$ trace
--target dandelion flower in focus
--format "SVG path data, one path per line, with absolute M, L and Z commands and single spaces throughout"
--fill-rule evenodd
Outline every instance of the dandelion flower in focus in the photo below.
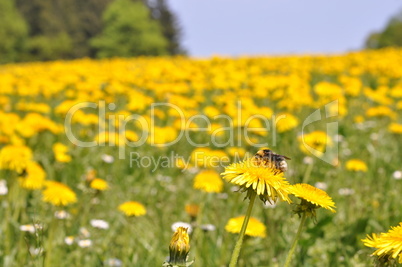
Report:
M 377 249 L 372 255 L 377 255 L 382 261 L 388 262 L 390 258 L 395 259 L 399 257 L 398 263 L 402 263 L 402 222 L 397 226 L 392 228 L 386 233 L 382 233 L 378 235 L 373 233 L 371 237 L 368 235 L 366 239 L 362 239 L 365 246 L 370 247 Z
M 5 169 L 17 171 L 18 173 L 22 173 L 23 171 L 27 166 L 31 160 L 33 156 L 31 149 L 29 147 L 22 145 L 8 145 L 3 147 L 0 151 L 0 169 Z
M 352 171 L 358 171 L 367 172 L 368 167 L 367 167 L 366 163 L 361 160 L 357 159 L 352 159 L 346 162 L 346 169 Z
M 146 214 L 146 210 L 144 206 L 140 203 L 135 201 L 129 201 L 119 205 L 118 209 L 122 212 L 127 216 L 142 216 Z
M 266 226 L 261 222 L 257 219 L 253 217 L 250 217 L 245 234 L 249 236 L 265 238 L 266 236 Z M 226 231 L 232 233 L 240 233 L 245 216 L 238 216 L 240 217 L 231 218 L 226 225 L 225 228 Z
M 275 167 L 268 167 L 261 165 L 251 159 L 238 163 L 234 163 L 225 168 L 225 172 L 221 174 L 225 180 L 241 187 L 245 191 L 250 190 L 255 191 L 264 202 L 272 200 L 276 202 L 278 198 L 289 203 L 291 202 L 288 196 L 288 188 L 290 185 L 283 175 L 283 172 L 278 171 Z
M 109 187 L 108 183 L 104 180 L 99 178 L 97 178 L 93 179 L 90 183 L 90 187 L 97 190 L 102 191 L 109 189 Z
M 302 200 L 298 206 L 295 212 L 299 214 L 302 213 L 306 213 L 310 216 L 315 217 L 315 209 L 322 207 L 331 211 L 331 212 L 335 212 L 334 207 L 335 209 L 335 204 L 325 191 L 322 190 L 308 184 L 299 184 L 301 183 L 290 186 L 289 192 Z
M 65 206 L 69 204 L 74 203 L 78 200 L 77 199 L 75 192 L 72 190 L 66 185 L 62 183 L 54 181 L 48 181 L 45 183 L 46 189 L 42 191 L 43 197 L 43 201 L 46 202 L 53 204 L 51 205 L 60 206 Z
M 187 228 L 181 227 L 179 227 L 174 234 L 170 242 L 169 247 L 169 258 L 168 263 L 165 264 L 165 266 L 175 266 L 179 265 L 180 266 L 184 265 L 185 266 L 189 266 L 187 263 L 187 256 L 189 252 L 190 248 L 190 241 L 189 236 L 187 232 Z
M 223 182 L 218 173 L 212 170 L 205 170 L 201 172 L 195 177 L 194 184 L 194 188 L 209 193 L 219 193 L 222 191 L 223 187 Z

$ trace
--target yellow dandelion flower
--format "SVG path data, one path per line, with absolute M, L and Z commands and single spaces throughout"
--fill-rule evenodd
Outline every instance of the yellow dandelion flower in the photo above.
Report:
M 31 161 L 32 157 L 33 157 L 31 149 L 29 147 L 22 145 L 7 145 L 0 150 L 0 169 L 5 169 L 12 170 L 16 171 L 20 173 L 24 170 Z
M 208 148 L 196 148 L 191 154 L 191 160 L 194 164 L 195 165 L 202 168 L 215 168 L 219 166 L 221 162 L 226 162 L 230 161 L 228 156 L 224 151 L 220 150 L 212 150 Z
M 368 247 L 372 247 L 378 249 L 372 254 L 377 256 L 381 259 L 385 259 L 387 260 L 390 258 L 397 259 L 395 258 L 399 257 L 399 263 L 402 263 L 402 222 L 400 222 L 398 226 L 392 228 L 386 233 L 382 233 L 378 235 L 376 234 L 372 234 L 372 237 L 368 235 L 366 239 L 362 239 L 364 245 Z
M 359 115 L 357 116 L 355 116 L 353 120 L 354 120 L 354 122 L 359 124 L 364 122 L 365 120 L 365 118 L 363 116 Z
M 346 169 L 352 171 L 358 171 L 367 172 L 368 168 L 366 164 L 366 163 L 361 160 L 357 159 L 352 159 L 346 162 Z
M 240 147 L 228 147 L 230 148 L 226 148 L 228 149 L 226 150 L 229 155 L 237 159 L 244 158 L 246 155 L 246 150 L 244 148 Z
M 95 179 L 96 177 L 97 171 L 95 169 L 89 168 L 86 173 L 86 174 L 85 178 L 87 182 L 89 182 Z
M 31 163 L 30 161 L 25 169 L 26 173 L 25 175 L 21 175 L 18 180 L 21 187 L 32 190 L 41 189 L 44 185 L 46 174 L 45 172 L 39 164 L 35 162 L 31 161 Z
M 261 222 L 257 219 L 253 217 L 250 217 L 245 234 L 249 236 L 265 238 L 266 236 L 266 226 Z M 226 231 L 232 233 L 240 233 L 245 216 L 238 216 L 240 217 L 231 218 L 226 225 L 225 228 Z
M 303 184 L 299 183 L 291 186 L 290 185 L 289 192 L 302 200 L 302 206 L 304 206 L 303 210 L 307 209 L 311 209 L 310 212 L 317 208 L 322 207 L 331 211 L 331 212 L 335 212 L 334 207 L 335 209 L 335 204 L 325 191 L 322 190 L 308 184 Z M 314 204 L 310 206 L 308 203 Z
M 402 124 L 395 123 L 391 123 L 388 128 L 389 132 L 396 134 L 402 134 Z
M 369 108 L 366 112 L 366 115 L 369 117 L 389 117 L 393 119 L 394 119 L 398 116 L 397 115 L 390 107 L 386 106 L 376 106 L 378 107 L 373 107 Z
M 200 209 L 198 205 L 194 204 L 186 204 L 185 206 L 185 210 L 188 215 L 195 218 L 195 216 L 196 218 L 199 212 L 199 208 Z
M 399 110 L 401 110 L 402 108 L 402 100 L 398 101 L 396 104 L 396 108 Z
M 293 115 L 289 113 L 283 113 L 285 114 L 280 114 L 277 116 L 276 127 L 277 131 L 280 133 L 288 131 L 298 126 L 299 122 L 299 120 Z
M 75 192 L 72 190 L 66 185 L 62 183 L 54 181 L 48 181 L 45 183 L 46 189 L 42 192 L 43 196 L 43 200 L 44 202 L 48 202 L 56 206 L 65 206 L 69 204 L 74 203 L 78 200 L 77 199 Z
M 288 196 L 288 189 L 290 185 L 282 173 L 275 168 L 260 165 L 251 159 L 238 163 L 232 164 L 225 168 L 225 172 L 221 174 L 225 180 L 229 182 L 249 190 L 254 190 L 260 197 L 263 201 L 271 200 L 275 201 L 279 198 L 284 201 L 291 202 Z
M 90 184 L 90 187 L 97 190 L 102 191 L 109 189 L 109 187 L 108 183 L 104 180 L 99 178 L 96 178 L 92 180 Z
M 210 106 L 208 106 L 203 109 L 203 113 L 210 118 L 213 118 L 221 114 L 221 113 L 217 108 Z
M 180 169 L 185 169 L 189 166 L 185 163 L 187 162 L 182 158 L 178 158 L 177 160 L 176 158 L 175 165 L 176 167 Z
M 142 216 L 146 214 L 146 210 L 144 206 L 140 203 L 135 201 L 129 201 L 119 205 L 118 209 L 122 212 L 127 216 Z
M 155 126 L 151 128 L 150 136 L 147 140 L 147 141 L 150 145 L 159 147 L 163 147 L 170 143 L 175 141 L 178 135 L 177 130 L 173 127 L 169 126 L 165 127 L 159 127 Z
M 56 161 L 61 162 L 70 162 L 71 160 L 71 156 L 67 154 L 68 150 L 68 147 L 65 145 L 61 143 L 55 143 L 52 148 L 55 156 Z
M 178 227 L 176 231 L 173 236 L 169 245 L 169 252 L 170 254 L 168 263 L 175 265 L 179 265 L 181 266 L 182 264 L 186 265 L 187 257 L 188 254 L 190 249 L 190 241 L 189 236 L 187 232 L 187 228 L 182 227 Z
M 194 188 L 209 193 L 219 193 L 222 191 L 223 187 L 223 182 L 219 175 L 216 171 L 210 170 L 204 170 L 197 175 L 194 180 Z
M 325 132 L 321 131 L 314 131 L 308 134 L 304 134 L 298 138 L 300 144 L 300 148 L 302 152 L 308 155 L 312 154 L 316 156 L 321 156 L 326 150 L 327 146 L 332 146 L 333 144 L 332 140 Z

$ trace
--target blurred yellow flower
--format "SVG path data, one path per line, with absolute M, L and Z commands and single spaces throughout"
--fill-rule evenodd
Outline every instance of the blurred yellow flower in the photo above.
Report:
M 351 159 L 346 162 L 346 169 L 352 171 L 358 171 L 367 172 L 368 167 L 367 167 L 366 163 L 361 160 L 357 159 Z
M 402 134 L 402 124 L 396 123 L 391 123 L 388 128 L 389 132 L 396 134 Z
M 44 189 L 42 193 L 43 197 L 43 201 L 46 202 L 53 204 L 51 205 L 60 206 L 66 206 L 69 204 L 76 203 L 77 199 L 75 192 L 72 190 L 66 185 L 62 183 L 54 181 L 47 181 L 45 184 L 46 189 Z
M 25 170 L 25 174 L 20 176 L 18 180 L 21 187 L 32 190 L 40 189 L 44 186 L 46 175 L 45 171 L 42 168 L 38 163 L 32 161 L 27 164 L 27 166 Z
M 8 145 L 3 147 L 0 151 L 0 169 L 4 169 L 13 170 L 18 172 L 21 173 L 28 165 L 30 163 L 33 156 L 31 149 L 29 147 L 21 145 Z
M 216 171 L 212 170 L 204 170 L 197 174 L 194 180 L 194 184 L 193 187 L 202 191 L 209 193 L 219 193 L 222 191 L 223 187 L 223 182 L 219 175 Z
M 151 128 L 150 136 L 148 137 L 147 142 L 153 146 L 157 146 L 161 147 L 165 146 L 171 142 L 175 141 L 177 137 L 177 132 L 175 128 L 169 126 L 165 127 L 161 127 L 155 126 Z
M 363 116 L 359 115 L 354 117 L 354 122 L 357 123 L 361 123 L 365 121 L 365 118 Z
M 253 217 L 250 217 L 245 234 L 249 236 L 265 238 L 266 236 L 266 226 L 257 219 Z M 231 218 L 227 223 L 224 229 L 228 232 L 238 234 L 236 233 L 240 233 L 245 216 L 238 216 L 240 217 Z
M 296 117 L 289 113 L 282 113 L 277 116 L 276 124 L 276 128 L 279 133 L 282 133 L 293 129 L 298 126 L 299 122 L 299 121 Z
M 226 149 L 227 153 L 231 156 L 237 159 L 243 159 L 246 155 L 246 150 L 242 147 L 230 147 Z
M 323 81 L 324 82 L 320 82 L 314 86 L 314 91 L 318 96 L 323 97 L 328 97 L 332 98 L 329 100 L 332 100 L 336 98 L 337 97 L 342 96 L 343 92 L 342 93 L 342 89 L 339 85 Z
M 185 206 L 185 210 L 188 215 L 194 218 L 197 217 L 197 216 L 199 212 L 199 206 L 195 204 L 186 204 Z
M 71 161 L 71 156 L 67 154 L 68 150 L 68 147 L 65 145 L 61 143 L 55 143 L 52 148 L 55 156 L 56 161 L 60 162 L 64 162 L 66 163 Z
M 387 106 L 376 106 L 378 107 L 373 107 L 369 108 L 366 112 L 366 115 L 369 117 L 389 117 L 393 119 L 395 119 L 397 115 L 396 114 L 392 109 Z
M 90 183 L 90 187 L 97 190 L 102 191 L 109 189 L 109 187 L 108 183 L 104 180 L 99 178 L 97 178 L 93 179 Z
M 214 150 L 207 148 L 195 148 L 191 154 L 191 161 L 197 166 L 203 168 L 215 168 L 221 166 L 222 163 L 229 162 L 229 158 L 228 156 L 224 151 L 220 150 Z
M 37 113 L 28 113 L 16 126 L 16 128 L 20 135 L 28 138 L 33 136 L 38 133 L 45 131 L 49 131 L 53 133 L 53 134 L 57 134 L 60 133 L 60 126 L 53 121 L 49 118 Z
M 135 201 L 129 201 L 119 205 L 118 209 L 122 212 L 127 216 L 142 216 L 146 214 L 146 210 L 144 206 L 140 203 Z
M 312 154 L 319 157 L 320 156 L 326 151 L 327 146 L 332 146 L 333 144 L 332 140 L 325 132 L 321 131 L 314 131 L 308 134 L 304 134 L 298 137 L 299 142 L 299 146 L 302 152 L 303 152 L 308 155 Z

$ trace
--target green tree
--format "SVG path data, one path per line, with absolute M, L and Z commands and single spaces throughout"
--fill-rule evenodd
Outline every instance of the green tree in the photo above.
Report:
M 0 63 L 4 63 L 16 61 L 19 61 L 21 56 L 25 49 L 25 43 L 27 36 L 27 27 L 26 23 L 15 7 L 15 4 L 13 0 L 0 0 Z
M 28 40 L 27 45 L 27 51 L 29 52 L 24 58 L 24 60 L 32 61 L 40 59 L 41 60 L 53 60 L 65 58 L 68 58 L 72 49 L 72 41 L 69 35 L 63 32 L 56 35 L 51 36 L 39 35 L 33 37 Z
M 88 56 L 94 56 L 94 51 L 92 51 L 88 43 L 89 39 L 99 34 L 102 29 L 102 15 L 107 5 L 114 0 L 66 0 L 17 0 L 17 6 L 30 26 L 29 34 L 32 39 L 30 47 L 34 50 L 29 51 L 29 59 L 43 60 L 51 58 L 57 58 L 57 53 L 59 58 L 76 58 Z M 59 42 L 64 41 L 68 39 L 68 44 Z M 49 43 L 45 42 L 44 39 L 48 39 Z
M 151 19 L 148 8 L 141 2 L 134 2 L 130 0 L 116 0 L 107 7 L 104 13 L 103 18 L 104 28 L 101 34 L 92 40 L 91 44 L 97 51 L 96 55 L 101 58 L 117 56 L 122 57 L 127 57 L 143 55 L 162 55 L 167 54 L 167 41 L 163 36 L 160 28 L 157 22 Z
M 167 39 L 168 43 L 168 48 L 169 54 L 175 55 L 178 54 L 185 54 L 185 50 L 181 47 L 180 42 L 181 37 L 182 33 L 182 30 L 176 16 L 170 9 L 165 0 L 156 0 L 150 7 L 152 11 L 153 16 L 159 23 L 161 27 L 163 35 Z
M 366 48 L 374 49 L 392 46 L 398 46 L 398 47 L 402 46 L 402 12 L 401 12 L 390 19 L 384 30 L 380 32 L 371 33 L 367 39 L 365 44 Z

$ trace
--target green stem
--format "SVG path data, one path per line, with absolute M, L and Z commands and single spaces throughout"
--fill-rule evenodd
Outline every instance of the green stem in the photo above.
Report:
M 44 265 L 45 267 L 49 267 L 52 266 L 52 253 L 54 249 L 54 238 L 56 234 L 55 232 L 57 231 L 57 225 L 58 223 L 54 217 L 53 217 L 51 222 L 50 224 L 49 231 L 45 246 L 45 253 L 46 253 Z M 54 209 L 51 210 L 54 211 Z
M 313 168 L 314 162 L 314 161 L 310 164 L 308 164 L 307 168 L 302 181 L 303 183 L 307 183 L 309 179 Z
M 254 191 L 250 197 L 250 202 L 242 226 L 237 242 L 233 251 L 229 267 L 235 267 L 237 263 L 240 252 L 242 245 L 244 237 L 247 227 L 249 221 L 256 196 L 257 195 Z
M 307 213 L 303 213 L 299 227 L 296 235 L 292 243 L 291 249 L 290 250 L 287 256 L 286 261 L 284 267 L 289 267 L 292 256 L 294 253 L 295 249 L 297 245 L 297 243 L 301 235 L 301 232 L 307 217 L 306 214 Z

